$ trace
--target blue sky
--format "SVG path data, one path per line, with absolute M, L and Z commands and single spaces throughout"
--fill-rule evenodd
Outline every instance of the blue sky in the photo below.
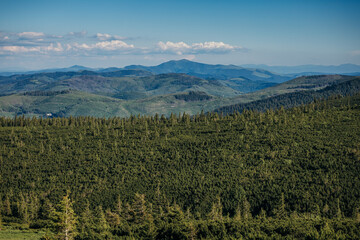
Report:
M 346 63 L 360 64 L 360 1 L 308 0 L 255 0 L 251 1 L 211 0 L 170 0 L 164 1 L 150 0 L 86 0 L 59 1 L 53 0 L 0 0 L 0 70 L 9 69 L 34 69 L 56 67 L 64 67 L 76 64 L 94 67 L 123 66 L 133 64 L 155 65 L 168 60 L 184 58 L 205 63 L 236 64 L 299 65 L 306 64 L 336 65 Z

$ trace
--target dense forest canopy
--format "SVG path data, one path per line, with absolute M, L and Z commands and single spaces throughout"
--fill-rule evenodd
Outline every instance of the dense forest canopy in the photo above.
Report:
M 349 97 L 334 96 L 327 100 L 288 109 L 269 110 L 264 112 L 247 110 L 226 115 L 219 113 L 202 113 L 192 116 L 186 114 L 172 115 L 168 118 L 161 116 L 132 116 L 128 118 L 96 118 L 92 117 L 48 118 L 27 118 L 19 116 L 14 119 L 0 117 L 0 195 L 1 217 L 3 224 L 26 224 L 32 228 L 49 228 L 52 232 L 47 237 L 60 237 L 66 227 L 76 239 L 135 238 L 153 239 L 240 238 L 278 238 L 287 236 L 291 238 L 356 238 L 360 233 L 360 178 L 360 94 Z M 62 221 L 66 216 L 72 224 L 65 226 Z M 73 214 L 64 216 L 64 212 Z

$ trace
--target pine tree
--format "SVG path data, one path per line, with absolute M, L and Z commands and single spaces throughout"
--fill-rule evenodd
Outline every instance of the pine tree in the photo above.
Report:
M 7 193 L 4 203 L 4 211 L 5 215 L 10 216 L 12 215 L 12 211 L 11 207 L 10 198 L 8 194 Z
M 243 208 L 242 213 L 243 219 L 248 220 L 246 219 L 251 219 L 252 217 L 251 211 L 250 210 L 251 206 L 249 202 L 248 202 L 246 198 L 245 198 L 243 202 Z
M 48 198 L 45 198 L 44 202 L 43 202 L 41 207 L 40 210 L 40 217 L 43 219 L 51 219 L 52 215 L 52 214 L 55 210 L 54 206 L 53 205 Z
M 115 207 L 115 213 L 116 213 L 120 216 L 118 217 L 123 217 L 123 204 L 121 200 L 120 196 L 119 194 Z
M 340 199 L 337 199 L 337 203 L 336 216 L 337 219 L 341 219 L 343 216 L 340 206 Z
M 57 207 L 58 210 L 55 209 L 52 214 L 52 218 L 55 223 L 56 230 L 58 235 L 60 239 L 67 240 L 72 240 L 77 234 L 76 224 L 77 222 L 77 218 L 74 211 L 72 207 L 73 203 L 70 199 L 69 194 L 71 193 L 67 193 L 67 195 L 63 197 L 63 198 L 60 203 Z
M 29 217 L 28 204 L 27 204 L 25 196 L 21 193 L 20 194 L 20 199 L 18 203 L 17 201 L 17 206 L 18 212 L 24 224 L 25 223 L 29 223 Z
M 241 209 L 240 204 L 239 204 L 235 211 L 234 220 L 239 221 L 241 221 L 242 217 Z
M 356 209 L 355 207 L 354 218 L 357 223 L 360 223 L 360 209 L 358 206 Z
M 140 223 L 144 222 L 147 214 L 147 211 L 145 203 L 145 195 L 136 193 L 134 199 L 132 206 L 132 208 L 134 212 L 134 222 L 136 223 Z
M 79 232 L 79 237 L 82 239 L 90 239 L 94 238 L 95 234 L 94 230 L 96 227 L 94 220 L 94 217 L 91 210 L 90 209 L 89 202 L 86 202 L 85 206 L 85 210 L 81 213 L 78 226 Z
M 106 219 L 105 214 L 103 210 L 102 206 L 98 206 L 96 209 L 96 232 L 99 233 L 102 239 L 106 238 L 110 234 L 109 229 L 110 231 L 110 227 Z
M 2 215 L 0 210 L 0 232 L 2 229 Z
M 285 209 L 285 202 L 284 193 L 282 193 L 281 196 L 280 202 L 278 207 L 274 210 L 274 215 L 275 213 L 276 218 L 283 219 L 287 217 L 287 213 Z
M 216 201 L 217 202 L 213 203 L 211 211 L 209 214 L 209 217 L 210 219 L 218 221 L 218 220 L 222 220 L 223 216 L 222 217 L 223 212 L 222 203 L 221 205 L 220 197 L 218 196 Z

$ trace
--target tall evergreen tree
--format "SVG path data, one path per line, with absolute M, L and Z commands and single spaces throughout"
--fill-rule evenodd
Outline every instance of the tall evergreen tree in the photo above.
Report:
M 275 210 L 274 208 L 274 213 L 276 217 L 277 218 L 282 219 L 287 217 L 287 213 L 285 209 L 285 200 L 284 193 L 282 193 L 281 196 L 279 204 L 277 208 Z
M 81 214 L 79 219 L 78 224 L 79 235 L 80 239 L 91 239 L 95 237 L 95 232 L 94 230 L 96 227 L 94 220 L 94 217 L 90 208 L 88 200 L 85 205 L 85 209 Z
M 73 203 L 71 200 L 69 196 L 69 191 L 66 196 L 65 195 L 59 204 L 58 203 L 57 209 L 54 210 L 52 214 L 52 218 L 55 223 L 55 227 L 58 235 L 60 239 L 67 240 L 72 240 L 78 234 L 76 226 L 77 221 L 77 217 L 73 209 Z
M 213 220 L 218 220 L 216 221 L 222 220 L 223 216 L 223 208 L 221 203 L 220 196 L 218 196 L 215 203 L 213 203 L 211 211 L 209 214 L 209 218 Z
M 99 235 L 101 239 L 105 239 L 109 236 L 110 232 L 110 227 L 106 219 L 105 214 L 103 210 L 102 206 L 98 206 L 95 211 L 95 219 L 96 231 Z

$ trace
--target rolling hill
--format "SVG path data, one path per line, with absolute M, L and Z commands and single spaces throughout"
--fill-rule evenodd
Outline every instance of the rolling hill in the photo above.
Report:
M 358 83 L 359 77 L 335 75 L 310 76 L 297 78 L 287 82 L 258 91 L 240 95 L 233 89 L 223 86 L 220 81 L 212 80 L 206 80 L 184 74 L 162 74 L 143 77 L 133 77 L 108 78 L 97 75 L 75 75 L 69 79 L 59 80 L 52 80 L 49 84 L 43 79 L 38 90 L 21 92 L 0 97 L 0 115 L 11 116 L 24 114 L 28 116 L 45 116 L 50 113 L 54 116 L 90 116 L 107 117 L 116 116 L 127 117 L 131 115 L 152 115 L 156 113 L 168 116 L 172 113 L 181 113 L 185 112 L 192 115 L 203 111 L 211 111 L 224 107 L 221 111 L 234 110 L 233 105 L 239 104 L 243 108 L 257 104 L 262 108 L 266 106 L 273 109 L 275 103 L 268 105 L 269 101 L 275 101 L 277 105 L 288 105 L 288 99 L 304 97 L 303 101 L 314 98 L 314 92 L 321 90 L 332 89 L 341 84 Z M 319 97 L 335 94 L 344 94 L 343 90 L 335 90 Z M 24 89 L 29 89 L 28 85 L 24 84 Z M 28 80 L 24 80 L 25 83 L 32 82 Z M 30 85 L 30 89 L 34 89 L 33 85 Z
M 227 114 L 231 114 L 235 111 L 242 112 L 246 109 L 246 110 L 250 110 L 263 111 L 271 109 L 277 109 L 281 107 L 288 108 L 295 107 L 303 104 L 307 104 L 319 99 L 326 99 L 330 97 L 336 97 L 340 95 L 347 96 L 351 96 L 356 94 L 360 92 L 360 77 L 354 77 L 350 79 L 352 80 L 342 81 L 339 83 L 335 83 L 328 86 L 324 88 L 317 90 L 304 90 L 293 92 L 286 93 L 263 99 L 247 103 L 243 103 L 226 106 L 213 110 L 216 112 Z
M 169 61 L 156 66 L 148 67 L 140 65 L 134 65 L 126 66 L 125 69 L 140 69 L 152 72 L 157 74 L 164 73 L 184 73 L 190 75 L 197 76 L 203 78 L 213 78 L 217 79 L 226 80 L 243 77 L 255 81 L 259 81 L 275 82 L 277 83 L 287 81 L 292 77 L 277 74 L 266 70 L 253 68 L 252 69 L 246 68 L 241 67 L 233 65 L 215 65 L 200 63 L 195 62 L 183 59 L 183 60 L 174 61 Z
M 201 111 L 212 111 L 226 106 L 241 105 L 274 97 L 285 94 L 300 93 L 294 95 L 297 99 L 302 94 L 308 96 L 313 96 L 313 92 L 355 79 L 351 76 L 339 75 L 328 75 L 304 76 L 286 81 L 289 77 L 275 74 L 265 70 L 244 68 L 232 65 L 212 65 L 183 60 L 166 62 L 157 66 L 149 67 L 134 65 L 123 68 L 90 69 L 80 66 L 75 66 L 68 68 L 73 71 L 60 70 L 56 72 L 45 72 L 7 76 L 0 76 L 0 115 L 7 116 L 13 116 L 17 114 L 24 114 L 28 116 L 45 116 L 50 113 L 54 116 L 95 116 L 104 117 L 119 116 L 124 117 L 132 115 L 152 115 L 156 113 L 168 116 L 172 113 L 185 112 L 189 114 L 195 114 Z M 285 96 L 277 98 L 276 104 L 281 104 L 280 99 L 289 99 Z

